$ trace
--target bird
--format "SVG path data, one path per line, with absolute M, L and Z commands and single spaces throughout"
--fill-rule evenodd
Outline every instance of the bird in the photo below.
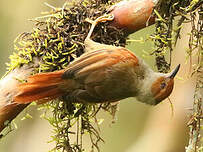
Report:
M 43 103 L 60 97 L 64 102 L 83 103 L 95 103 L 116 102 L 129 97 L 135 97 L 137 101 L 152 105 L 156 105 L 162 101 L 170 95 L 173 89 L 174 83 L 174 79 L 180 67 L 180 64 L 173 70 L 169 73 L 161 73 L 153 71 L 142 59 L 138 57 L 132 52 L 126 48 L 103 44 L 96 42 L 91 39 L 91 36 L 94 30 L 95 26 L 101 22 L 111 21 L 115 18 L 111 13 L 97 18 L 91 22 L 91 27 L 87 36 L 84 42 L 85 46 L 85 53 L 76 59 L 64 69 L 58 71 L 35 74 L 29 77 L 24 83 L 20 83 L 17 88 L 17 92 L 13 99 L 16 104 L 27 104 L 34 101 L 38 103 Z

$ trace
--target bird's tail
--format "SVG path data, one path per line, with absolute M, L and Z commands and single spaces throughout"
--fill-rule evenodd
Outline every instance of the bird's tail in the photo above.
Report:
M 14 98 L 14 102 L 17 103 L 21 104 L 25 104 L 29 103 L 33 101 L 38 101 L 39 103 L 48 101 L 52 99 L 56 98 L 60 96 L 64 93 L 61 89 L 60 86 L 61 83 L 63 83 L 62 77 L 61 77 L 64 72 L 64 70 L 61 70 L 61 71 L 45 73 L 38 74 L 31 76 L 28 78 L 26 83 L 22 83 L 18 85 L 18 91 L 15 97 Z

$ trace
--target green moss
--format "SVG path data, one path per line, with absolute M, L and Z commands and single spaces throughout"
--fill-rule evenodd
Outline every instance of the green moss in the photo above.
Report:
M 44 16 L 33 19 L 37 26 L 30 32 L 26 32 L 22 34 L 16 39 L 15 44 L 15 49 L 17 52 L 10 56 L 10 62 L 8 65 L 8 71 L 12 70 L 25 64 L 32 63 L 34 58 L 39 58 L 40 60 L 36 73 L 41 72 L 53 71 L 63 69 L 72 61 L 77 57 L 81 55 L 84 51 L 84 46 L 83 42 L 89 30 L 89 24 L 84 20 L 87 18 L 95 19 L 96 17 L 100 16 L 105 13 L 107 8 L 111 7 L 111 3 L 106 3 L 90 1 L 82 1 L 82 3 L 76 4 L 72 7 L 66 4 L 61 8 L 54 8 L 49 12 L 44 13 Z M 112 27 L 107 27 L 107 23 L 101 25 L 97 27 L 93 36 L 96 41 L 103 43 L 117 45 L 125 45 L 125 37 L 123 37 L 123 33 L 119 31 L 115 32 Z M 109 33 L 103 32 L 107 30 Z M 113 37 L 113 34 L 118 35 Z
M 155 9 L 154 13 L 157 17 L 156 22 L 156 29 L 155 33 L 151 36 L 151 38 L 154 42 L 155 46 L 154 50 L 152 54 L 155 55 L 156 61 L 156 65 L 159 71 L 167 73 L 170 69 L 172 58 L 172 52 L 177 42 L 177 41 L 180 37 L 180 31 L 182 28 L 183 23 L 188 22 L 189 22 L 189 19 L 187 18 L 187 14 L 197 11 L 201 4 L 201 0 L 193 0 L 195 1 L 187 0 L 180 1 L 178 0 L 170 0 L 166 1 L 162 0 L 164 1 L 159 1 L 158 4 Z

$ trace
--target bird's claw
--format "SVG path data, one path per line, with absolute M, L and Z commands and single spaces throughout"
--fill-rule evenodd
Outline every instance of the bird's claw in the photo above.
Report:
M 108 14 L 104 15 L 100 17 L 99 16 L 96 20 L 92 21 L 92 20 L 87 18 L 87 19 L 84 20 L 86 21 L 92 24 L 92 25 L 88 34 L 85 40 L 85 42 L 91 41 L 90 36 L 91 38 L 91 34 L 92 34 L 94 29 L 96 25 L 100 22 L 112 21 L 114 18 L 115 17 L 111 14 Z
M 95 20 L 97 23 L 101 22 L 112 21 L 114 19 L 114 15 L 112 14 L 106 14 L 106 15 L 99 17 Z
M 95 24 L 94 23 L 98 24 L 100 22 L 112 21 L 114 19 L 114 15 L 112 14 L 108 14 L 104 15 L 100 17 L 99 16 L 96 20 L 92 20 L 88 18 L 85 19 L 85 21 L 91 24 Z
M 91 24 L 93 24 L 94 21 L 89 18 L 87 18 L 86 17 L 85 22 L 87 22 Z

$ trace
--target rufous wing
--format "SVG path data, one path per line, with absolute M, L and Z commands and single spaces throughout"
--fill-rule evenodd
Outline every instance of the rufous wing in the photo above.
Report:
M 101 70 L 105 68 L 109 67 L 117 63 L 122 62 L 126 62 L 131 61 L 135 64 L 138 64 L 138 60 L 136 56 L 131 52 L 128 50 L 124 48 L 116 48 L 115 46 L 115 49 L 104 49 L 98 50 L 91 52 L 86 53 L 79 58 L 69 66 L 62 76 L 65 79 L 70 79 L 74 78 L 76 79 L 84 76 L 89 74 L 94 71 Z
M 109 101 L 117 101 L 118 98 L 110 93 L 106 93 L 111 91 L 109 87 L 110 85 L 112 90 L 122 90 L 118 88 L 114 89 L 111 87 L 115 86 L 119 86 L 120 82 L 118 81 L 128 79 L 128 71 L 131 71 L 131 69 L 138 65 L 138 59 L 133 53 L 128 50 L 124 48 L 111 48 L 109 49 L 102 49 L 86 53 L 79 58 L 69 66 L 63 75 L 63 79 L 73 79 L 81 84 L 81 87 L 75 90 L 73 94 L 69 93 L 75 98 L 80 101 L 97 103 Z M 123 76 L 127 78 L 119 78 Z M 111 85 L 115 83 L 115 85 Z

